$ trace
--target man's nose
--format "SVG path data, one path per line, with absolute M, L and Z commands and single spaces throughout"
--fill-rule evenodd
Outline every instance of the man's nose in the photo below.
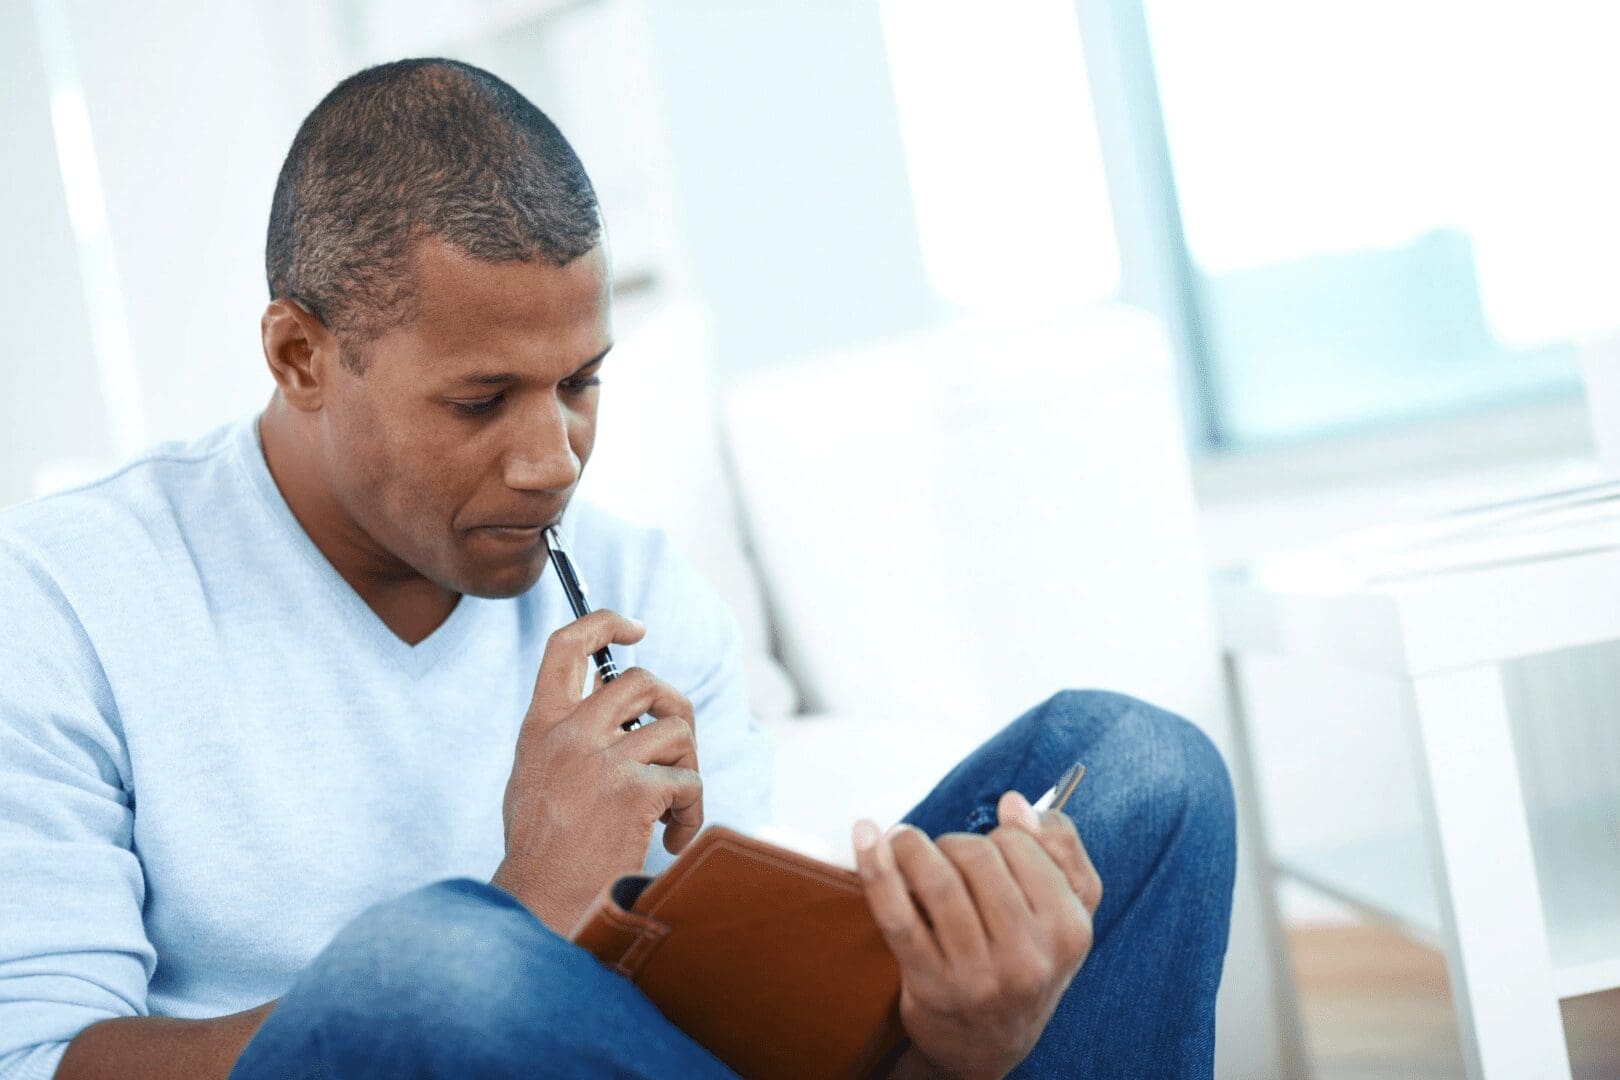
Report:
M 535 408 L 517 430 L 514 443 L 506 453 L 504 461 L 504 480 L 512 490 L 563 491 L 579 479 L 580 463 L 572 448 L 567 414 L 561 403 L 552 398 Z

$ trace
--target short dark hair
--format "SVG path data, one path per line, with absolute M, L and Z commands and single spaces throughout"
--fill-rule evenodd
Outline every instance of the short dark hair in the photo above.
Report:
M 600 241 L 601 223 L 595 192 L 578 157 L 554 124 L 516 89 L 487 71 L 458 61 L 433 58 L 400 60 L 365 69 L 343 80 L 304 118 L 283 164 L 273 198 L 266 247 L 266 268 L 271 299 L 293 299 L 311 311 L 347 345 L 361 346 L 409 316 L 415 285 L 408 263 L 412 244 L 424 236 L 437 236 L 473 258 L 494 262 L 546 259 L 560 266 L 588 251 Z M 360 355 L 343 348 L 344 363 L 357 372 L 365 367 Z

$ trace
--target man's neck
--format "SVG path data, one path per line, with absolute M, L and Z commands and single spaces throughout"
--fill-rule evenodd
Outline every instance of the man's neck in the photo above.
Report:
M 277 395 L 256 421 L 267 469 L 296 520 L 331 565 L 393 633 L 410 645 L 416 645 L 443 624 L 462 596 L 435 583 L 382 552 L 334 499 L 317 446 L 313 446 L 304 428 Z

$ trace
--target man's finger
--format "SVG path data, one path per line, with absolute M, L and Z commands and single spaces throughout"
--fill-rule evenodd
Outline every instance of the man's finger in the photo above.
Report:
M 1075 823 L 1064 812 L 1048 810 L 1040 813 L 1040 830 L 1038 838 L 1042 846 L 1067 877 L 1071 887 L 1090 914 L 1094 915 L 1101 899 L 1103 886 L 1090 857 L 1079 836 Z
M 642 668 L 634 667 L 625 671 L 616 679 L 591 695 L 576 711 L 576 715 L 583 720 L 594 737 L 604 741 L 617 735 L 623 722 L 648 714 L 659 720 L 670 717 L 680 717 L 695 729 L 693 711 L 689 700 L 672 686 Z M 641 726 L 656 728 L 658 724 Z
M 663 840 L 666 850 L 672 854 L 679 854 L 696 835 L 704 820 L 702 780 L 697 770 L 664 766 L 649 765 L 642 766 L 661 788 L 666 806 L 660 819 L 666 822 Z
M 1024 827 L 1005 824 L 993 829 L 988 837 L 999 849 L 1012 875 L 1033 911 L 1043 918 L 1059 917 L 1080 900 L 1063 869 L 1057 864 L 1037 838 Z
M 1088 913 L 1094 915 L 1102 895 L 1102 885 L 1072 818 L 1060 811 L 1049 810 L 1036 812 L 1019 792 L 1008 790 L 998 801 L 998 818 L 1002 826 L 1023 830 L 1033 837 L 1065 876 L 1072 892 L 1080 898 Z
M 936 941 L 917 908 L 899 871 L 888 837 L 882 835 L 874 823 L 864 819 L 857 822 L 852 835 L 857 867 L 874 920 L 907 979 L 935 980 L 940 976 L 944 962 Z
M 591 613 L 554 631 L 548 638 L 537 674 L 533 704 L 529 715 L 551 724 L 568 715 L 581 699 L 587 673 L 593 665 L 592 653 L 611 644 L 634 644 L 646 634 L 644 625 L 605 608 Z
M 617 751 L 642 764 L 672 766 L 699 771 L 695 731 L 683 716 L 670 715 L 656 723 L 643 725 L 616 741 Z
M 953 863 L 964 880 L 993 947 L 998 944 L 1019 941 L 1027 937 L 1035 910 L 1009 868 L 997 844 L 986 837 L 967 833 L 946 833 L 935 841 L 936 847 Z
M 897 865 L 931 924 L 942 954 L 953 967 L 988 967 L 989 943 L 983 923 L 961 874 L 954 865 L 920 829 L 907 824 L 897 828 L 887 837 Z

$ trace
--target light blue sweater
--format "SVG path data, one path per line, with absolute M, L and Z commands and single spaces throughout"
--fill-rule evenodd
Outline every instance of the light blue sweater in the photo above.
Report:
M 414 648 L 395 636 L 324 558 L 295 520 L 267 471 L 252 418 L 184 444 L 166 443 L 102 481 L 0 512 L 0 1079 L 49 1077 L 74 1034 L 100 1019 L 130 1015 L 219 1016 L 276 998 L 340 927 L 369 905 L 446 876 L 489 878 L 502 856 L 501 803 L 518 732 L 548 633 L 572 618 L 553 574 L 516 599 L 462 598 L 444 624 Z M 718 598 L 658 532 L 632 527 L 575 500 L 562 525 L 595 603 L 643 619 L 649 630 L 639 647 L 614 647 L 621 669 L 637 663 L 677 686 L 694 704 L 708 819 L 751 829 L 769 816 L 771 745 L 746 712 L 737 624 Z M 655 830 L 646 865 L 655 871 L 669 861 Z

